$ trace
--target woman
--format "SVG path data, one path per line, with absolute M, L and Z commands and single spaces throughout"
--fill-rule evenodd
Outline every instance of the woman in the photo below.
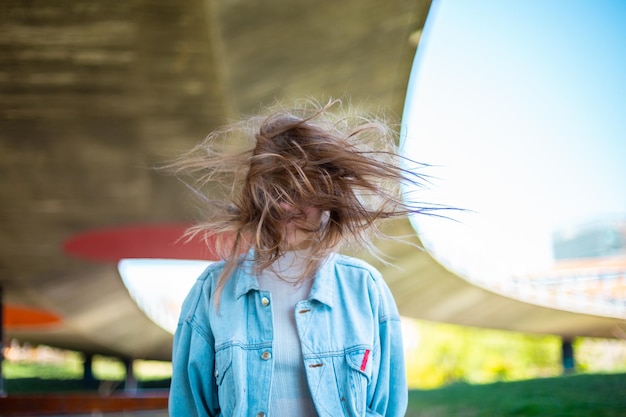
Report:
M 207 220 L 190 231 L 216 240 L 225 260 L 207 267 L 185 300 L 174 340 L 172 381 L 169 404 L 171 417 L 212 416 L 288 417 L 293 416 L 404 416 L 408 402 L 399 313 L 389 290 L 378 271 L 364 261 L 338 254 L 341 244 L 356 243 L 373 250 L 372 237 L 383 236 L 377 221 L 433 209 L 403 202 L 400 192 L 401 181 L 420 182 L 420 175 L 402 168 L 394 144 L 394 132 L 383 122 L 370 116 L 356 115 L 337 100 L 323 106 L 308 102 L 294 109 L 271 108 L 266 115 L 252 117 L 213 133 L 201 144 L 174 164 L 176 172 L 196 175 L 199 187 L 212 185 L 210 207 Z

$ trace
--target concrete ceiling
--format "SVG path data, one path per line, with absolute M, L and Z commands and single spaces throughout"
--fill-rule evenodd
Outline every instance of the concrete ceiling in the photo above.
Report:
M 431 2 L 423 0 L 282 1 L 217 0 L 138 0 L 126 2 L 60 0 L 55 2 L 7 0 L 0 4 L 0 279 L 5 304 L 41 309 L 60 317 L 62 322 L 44 327 L 8 328 L 5 336 L 72 349 L 131 358 L 169 359 L 172 336 L 154 324 L 141 312 L 124 287 L 114 263 L 97 263 L 68 256 L 63 249 L 64 241 L 85 231 L 133 225 L 190 223 L 198 219 L 193 200 L 179 182 L 152 169 L 187 149 L 224 121 L 253 111 L 277 98 L 311 95 L 321 98 L 349 95 L 354 102 L 364 102 L 399 118 L 418 36 Z M 512 300 L 470 285 L 444 269 L 426 253 L 406 245 L 391 243 L 382 248 L 397 260 L 398 269 L 381 266 L 405 316 L 485 327 L 557 334 L 615 337 L 624 321 L 557 311 Z M 413 234 L 407 221 L 391 224 L 393 234 Z

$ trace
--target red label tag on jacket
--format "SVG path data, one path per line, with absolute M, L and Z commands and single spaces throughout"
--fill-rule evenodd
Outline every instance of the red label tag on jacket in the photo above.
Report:
M 361 365 L 360 369 L 361 371 L 365 371 L 367 364 L 370 352 L 369 348 L 368 350 L 365 351 L 363 359 Z

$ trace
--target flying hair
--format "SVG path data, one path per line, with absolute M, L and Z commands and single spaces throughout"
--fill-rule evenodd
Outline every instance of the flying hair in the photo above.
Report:
M 277 104 L 260 113 L 215 130 L 200 143 L 166 167 L 181 178 L 202 200 L 204 219 L 188 230 L 187 237 L 199 236 L 214 245 L 226 264 L 216 286 L 216 306 L 225 285 L 241 261 L 241 253 L 254 247 L 254 261 L 258 273 L 269 267 L 286 251 L 283 235 L 285 221 L 294 221 L 298 227 L 314 236 L 305 270 L 300 279 L 311 279 L 320 263 L 331 253 L 347 245 L 355 245 L 376 254 L 374 239 L 388 238 L 380 228 L 380 221 L 415 214 L 437 215 L 442 206 L 413 202 L 402 197 L 402 183 L 424 186 L 428 178 L 419 171 L 424 166 L 400 155 L 396 145 L 397 133 L 382 116 L 363 112 L 334 98 L 323 105 L 313 100 L 300 101 L 291 106 Z M 324 222 L 312 229 L 304 220 L 303 207 L 314 207 L 326 214 Z M 285 211 L 285 203 L 296 210 Z

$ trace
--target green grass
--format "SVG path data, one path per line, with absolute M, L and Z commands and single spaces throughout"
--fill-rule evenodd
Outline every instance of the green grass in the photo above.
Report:
M 408 417 L 583 417 L 626 417 L 626 374 L 585 374 L 560 377 L 511 382 L 505 382 L 482 385 L 456 384 L 433 390 L 410 392 Z
M 99 392 L 105 394 L 116 391 L 121 391 L 125 389 L 125 384 L 123 380 L 94 380 L 89 382 L 85 382 L 81 379 L 49 379 L 38 377 L 31 377 L 27 378 L 6 379 L 4 383 L 7 394 L 57 393 L 80 392 Z M 170 379 L 152 379 L 150 380 L 139 380 L 137 385 L 139 389 L 165 389 L 169 388 Z
M 82 377 L 83 373 L 82 364 L 73 360 L 59 363 L 5 362 L 3 366 L 4 382 L 5 391 L 10 394 L 90 391 L 110 392 L 124 389 L 125 371 L 122 364 L 107 358 L 98 358 L 94 363 L 94 379 L 90 381 L 83 381 Z M 135 367 L 138 389 L 169 388 L 169 375 L 171 375 L 171 365 L 138 361 Z

